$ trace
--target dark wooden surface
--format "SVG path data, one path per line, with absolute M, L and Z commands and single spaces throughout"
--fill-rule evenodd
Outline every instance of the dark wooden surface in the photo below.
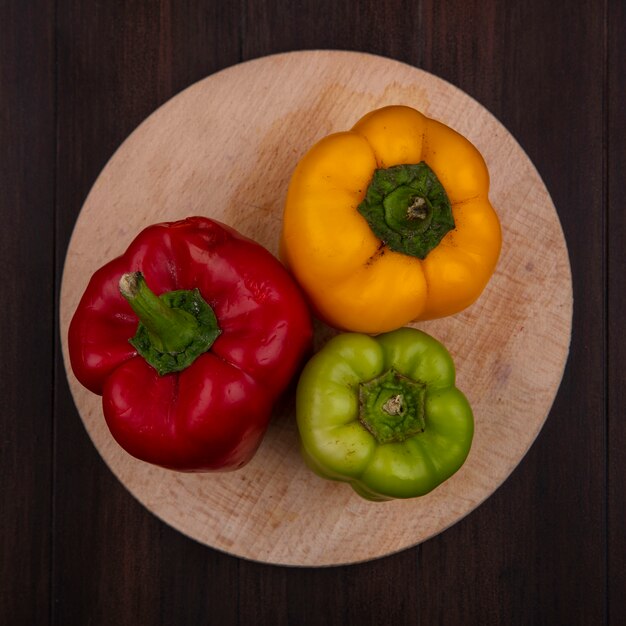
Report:
M 625 388 L 626 222 L 624 207 L 626 112 L 625 4 L 618 1 L 524 2 L 432 1 L 242 0 L 238 1 L 0 0 L 0 259 L 4 277 L 0 356 L 0 623 L 5 624 L 509 624 L 626 624 L 626 399 Z M 188 540 L 145 511 L 109 472 L 85 433 L 67 387 L 58 338 L 58 293 L 68 239 L 87 192 L 112 152 L 147 115 L 177 92 L 212 72 L 244 60 L 282 51 L 315 48 L 362 50 L 394 58 L 438 74 L 476 98 L 508 127 L 534 162 L 555 201 L 569 247 L 574 281 L 574 328 L 570 356 L 561 387 L 544 429 L 518 468 L 491 498 L 458 524 L 420 546 L 367 564 L 325 569 L 291 569 L 244 561 Z

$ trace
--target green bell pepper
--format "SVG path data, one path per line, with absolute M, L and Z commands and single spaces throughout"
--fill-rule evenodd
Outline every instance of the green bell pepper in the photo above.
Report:
M 410 328 L 402 328 L 376 337 L 355 333 L 344 333 L 333 338 L 306 364 L 298 383 L 296 398 L 296 413 L 303 457 L 311 469 L 324 478 L 348 482 L 359 495 L 370 500 L 419 497 L 429 492 L 453 475 L 463 464 L 469 452 L 473 435 L 473 414 L 466 397 L 455 387 L 455 369 L 451 356 L 442 344 L 424 332 Z

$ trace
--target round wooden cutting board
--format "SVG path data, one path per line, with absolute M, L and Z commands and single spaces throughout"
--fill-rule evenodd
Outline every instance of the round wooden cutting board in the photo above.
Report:
M 244 63 L 206 78 L 170 100 L 138 127 L 113 156 L 97 180 L 82 209 L 69 246 L 62 283 L 60 321 L 67 376 L 78 411 L 93 442 L 112 471 L 141 503 L 166 523 L 206 545 L 248 559 L 277 564 L 316 566 L 352 563 L 380 557 L 417 544 L 452 525 L 492 494 L 521 460 L 544 423 L 561 380 L 569 348 L 572 312 L 572 291 L 567 249 L 557 215 L 543 182 L 525 153 L 502 125 L 473 99 L 439 78 L 400 62 L 361 53 L 329 51 L 308 51 L 276 55 Z M 138 232 L 151 223 L 201 215 L 217 218 L 276 253 L 286 188 L 297 161 L 314 142 L 331 132 L 348 129 L 367 111 L 389 104 L 407 104 L 467 135 L 484 156 L 492 176 L 490 198 L 502 221 L 503 247 L 498 269 L 481 298 L 464 313 L 418 326 L 447 345 L 457 365 L 457 385 L 467 396 L 475 413 L 475 438 L 468 460 L 456 475 L 424 498 L 373 504 L 358 497 L 348 485 L 322 480 L 308 470 L 300 459 L 292 393 L 281 399 L 260 450 L 247 466 L 234 473 L 182 474 L 154 467 L 131 458 L 113 440 L 103 420 L 100 399 L 77 384 L 67 357 L 67 328 L 92 272 L 123 251 Z M 317 323 L 316 345 L 321 345 L 333 332 Z

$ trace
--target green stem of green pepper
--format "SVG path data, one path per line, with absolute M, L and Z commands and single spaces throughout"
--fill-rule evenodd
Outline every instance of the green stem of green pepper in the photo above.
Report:
M 425 426 L 425 403 L 426 385 L 402 375 L 391 368 L 376 378 L 359 385 L 359 394 L 360 410 L 359 419 L 362 424 L 376 439 L 380 443 L 400 442 L 424 430 Z

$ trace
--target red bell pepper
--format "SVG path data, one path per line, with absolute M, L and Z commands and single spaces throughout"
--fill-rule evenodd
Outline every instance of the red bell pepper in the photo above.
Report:
M 93 275 L 69 326 L 69 354 L 72 368 L 80 383 L 103 398 L 103 413 L 112 435 L 127 452 L 144 461 L 180 471 L 230 470 L 240 468 L 252 458 L 260 443 L 270 419 L 273 404 L 291 380 L 310 345 L 312 333 L 310 315 L 300 291 L 281 264 L 266 249 L 224 225 L 205 218 L 197 217 L 148 227 L 137 236 L 124 254 L 106 264 Z

